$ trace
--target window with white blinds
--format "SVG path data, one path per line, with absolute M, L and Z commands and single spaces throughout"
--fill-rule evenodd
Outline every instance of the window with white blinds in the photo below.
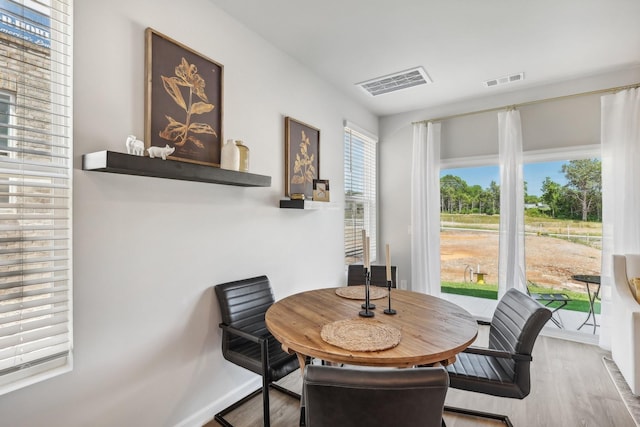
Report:
M 72 344 L 71 287 L 72 275 L 71 262 L 72 90 L 72 0 L 0 0 L 0 116 L 0 388 L 1 394 L 70 369 Z
M 376 250 L 377 246 L 377 175 L 376 171 L 377 163 L 377 138 L 358 131 L 351 126 L 346 125 L 344 135 L 344 153 L 345 209 L 344 222 L 345 264 L 363 263 L 363 253 L 362 230 L 364 229 L 370 238 L 370 260 L 373 264 L 377 258 Z

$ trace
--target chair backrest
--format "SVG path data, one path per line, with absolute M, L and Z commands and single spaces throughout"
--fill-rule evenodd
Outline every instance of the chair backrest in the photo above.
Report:
M 441 367 L 402 369 L 384 369 L 368 370 L 317 365 L 308 365 L 305 369 L 303 385 L 303 395 L 305 400 L 306 426 L 311 427 L 357 426 L 407 426 L 440 427 L 442 422 L 442 413 L 449 382 L 446 370 Z
M 491 322 L 489 337 L 489 348 L 527 356 L 531 356 L 535 342 L 542 328 L 551 316 L 551 311 L 526 294 L 511 287 L 505 294 L 498 303 Z M 526 359 L 518 360 L 497 358 L 498 363 L 508 372 L 514 375 L 515 381 L 526 394 L 530 392 L 530 361 Z
M 266 275 L 220 284 L 214 287 L 219 304 L 222 323 L 241 329 L 255 335 L 263 335 L 268 333 L 265 322 L 265 315 L 267 310 L 275 301 L 269 280 Z M 243 338 L 233 337 L 229 334 L 223 333 L 223 352 L 235 346 L 247 342 Z
M 349 286 L 360 285 L 364 285 L 364 270 L 362 264 L 353 264 L 348 266 L 347 285 Z M 371 273 L 371 285 L 385 287 L 387 286 L 386 271 L 386 266 L 380 265 L 370 265 Z M 392 287 L 397 288 L 397 266 L 391 266 L 392 280 Z

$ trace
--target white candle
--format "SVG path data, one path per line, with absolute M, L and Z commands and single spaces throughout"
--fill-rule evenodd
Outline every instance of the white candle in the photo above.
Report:
M 480 264 L 477 264 L 477 271 L 475 272 L 479 273 L 480 271 Z
M 386 243 L 386 266 L 387 280 L 388 282 L 392 280 L 391 270 L 390 251 L 390 245 Z
M 362 232 L 362 236 L 363 256 L 363 267 L 366 268 L 367 268 L 367 241 L 366 232 L 363 228 Z
M 370 238 L 368 235 L 366 238 L 366 268 L 369 269 L 370 269 Z

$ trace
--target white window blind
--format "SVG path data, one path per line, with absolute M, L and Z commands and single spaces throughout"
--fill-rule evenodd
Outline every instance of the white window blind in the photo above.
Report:
M 0 156 L 0 393 L 4 393 L 69 369 L 72 345 L 71 312 L 71 254 L 72 98 L 72 0 L 0 0 L 0 55 L 2 63 L 0 85 L 0 112 L 9 116 L 0 122 L 0 135 L 6 141 L 0 148 L 6 155 Z
M 372 264 L 377 258 L 376 250 L 377 246 L 377 175 L 376 171 L 377 159 L 377 139 L 355 130 L 346 125 L 344 135 L 345 214 L 344 218 L 345 264 L 363 263 L 362 229 L 365 229 L 370 239 L 370 255 Z

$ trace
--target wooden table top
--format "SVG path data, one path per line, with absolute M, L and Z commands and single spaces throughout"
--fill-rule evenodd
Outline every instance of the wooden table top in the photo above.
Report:
M 373 310 L 375 317 L 371 318 L 400 330 L 402 335 L 400 342 L 396 347 L 387 350 L 370 352 L 350 351 L 327 343 L 319 336 L 323 325 L 339 320 L 356 319 L 365 319 L 358 315 L 363 301 L 343 298 L 335 294 L 335 287 L 304 292 L 292 295 L 274 303 L 266 312 L 266 325 L 275 338 L 281 343 L 286 351 L 297 353 L 301 362 L 307 355 L 327 361 L 356 365 L 398 367 L 406 367 L 439 363 L 447 364 L 455 362 L 455 355 L 465 349 L 475 340 L 478 330 L 477 323 L 469 313 L 455 304 L 433 296 L 404 290 L 392 289 L 391 307 L 398 312 L 394 315 L 387 315 L 382 312 L 388 303 L 387 298 L 371 301 L 378 307 Z

